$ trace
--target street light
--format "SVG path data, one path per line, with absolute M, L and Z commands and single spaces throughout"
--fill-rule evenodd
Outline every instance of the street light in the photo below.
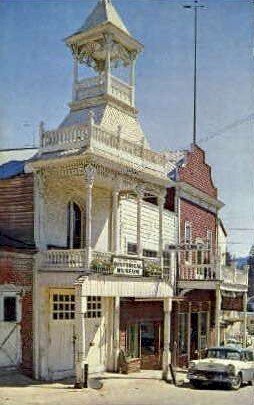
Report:
M 197 30 L 198 26 L 198 9 L 205 8 L 205 6 L 201 4 L 199 4 L 198 0 L 194 0 L 194 4 L 187 5 L 183 5 L 183 8 L 187 9 L 194 10 L 194 66 L 193 95 L 193 142 L 194 146 L 196 143 L 197 118 L 196 120 L 197 113 L 197 52 L 198 34 Z

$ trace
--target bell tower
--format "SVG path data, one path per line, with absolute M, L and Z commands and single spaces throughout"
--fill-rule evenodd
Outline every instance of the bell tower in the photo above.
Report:
M 72 53 L 73 59 L 73 82 L 72 101 L 70 105 L 70 113 L 59 127 L 81 123 L 85 120 L 89 111 L 93 110 L 95 121 L 99 124 L 110 127 L 111 132 L 121 127 L 123 136 L 139 142 L 145 142 L 143 133 L 137 120 L 137 112 L 135 106 L 135 65 L 137 57 L 143 47 L 129 32 L 115 8 L 110 0 L 99 0 L 97 4 L 80 29 L 65 40 Z

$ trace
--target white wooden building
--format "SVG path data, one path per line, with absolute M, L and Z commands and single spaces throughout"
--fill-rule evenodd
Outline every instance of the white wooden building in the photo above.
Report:
M 76 366 L 76 384 L 82 384 L 82 369 L 87 362 L 90 372 L 119 369 L 119 353 L 122 353 L 127 363 L 138 368 L 162 368 L 165 377 L 169 361 L 170 322 L 171 302 L 175 280 L 175 253 L 167 250 L 167 246 L 177 243 L 177 219 L 175 213 L 164 208 L 166 191 L 173 183 L 167 176 L 167 162 L 162 155 L 151 150 L 139 124 L 135 102 L 135 62 L 143 46 L 131 36 L 115 9 L 110 0 L 100 0 L 79 31 L 65 39 L 74 59 L 73 97 L 68 115 L 56 130 L 46 131 L 42 123 L 40 127 L 40 149 L 34 160 L 27 165 L 27 171 L 33 171 L 35 180 L 35 238 L 38 251 L 34 276 L 34 358 L 36 378 L 55 379 L 72 375 Z M 124 80 L 117 77 L 120 64 L 129 73 Z M 97 76 L 87 78 L 83 76 L 89 66 Z

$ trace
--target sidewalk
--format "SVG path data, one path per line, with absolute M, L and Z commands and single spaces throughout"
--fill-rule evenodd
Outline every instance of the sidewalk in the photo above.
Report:
M 153 380 L 162 381 L 162 371 L 160 370 L 140 370 L 142 371 L 127 374 L 113 373 L 105 372 L 101 374 L 90 376 L 90 381 L 95 380 L 102 380 L 118 379 L 129 380 L 127 379 L 136 380 L 134 379 L 139 380 L 139 379 L 144 380 Z M 175 369 L 176 375 L 176 383 L 180 385 L 184 384 L 188 382 L 187 377 L 187 370 L 177 369 L 176 371 Z M 168 384 L 172 384 L 170 372 L 169 371 L 168 378 Z

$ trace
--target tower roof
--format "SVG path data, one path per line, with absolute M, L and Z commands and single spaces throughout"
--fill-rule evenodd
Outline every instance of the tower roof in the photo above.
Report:
M 92 29 L 102 24 L 108 23 L 108 22 L 112 24 L 123 31 L 127 34 L 130 35 L 126 27 L 118 13 L 110 0 L 99 0 L 96 6 L 91 13 L 87 18 L 82 26 L 76 33 L 84 32 Z

